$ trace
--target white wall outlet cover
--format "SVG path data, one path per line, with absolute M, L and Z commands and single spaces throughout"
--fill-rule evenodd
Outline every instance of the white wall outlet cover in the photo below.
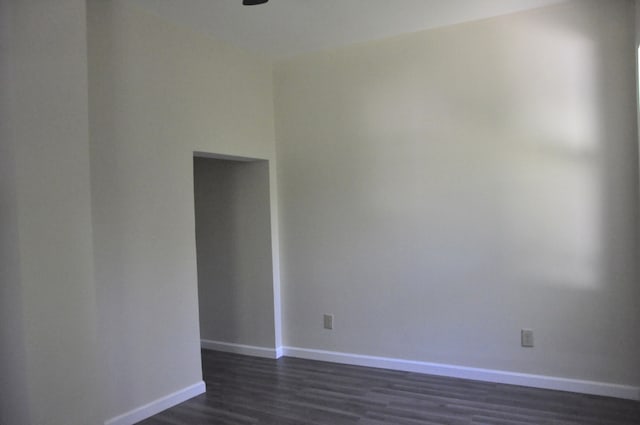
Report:
M 533 330 L 529 329 L 522 329 L 521 332 L 521 346 L 524 347 L 534 347 L 534 341 Z
M 324 314 L 323 318 L 324 328 L 325 329 L 329 329 L 329 330 L 333 329 L 333 322 L 334 316 L 331 314 Z

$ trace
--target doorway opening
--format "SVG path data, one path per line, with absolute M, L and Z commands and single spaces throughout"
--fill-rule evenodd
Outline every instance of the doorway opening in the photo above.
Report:
M 276 335 L 272 235 L 271 210 L 268 161 L 195 154 L 193 159 L 196 245 L 200 332 L 202 348 L 269 357 L 276 357 Z

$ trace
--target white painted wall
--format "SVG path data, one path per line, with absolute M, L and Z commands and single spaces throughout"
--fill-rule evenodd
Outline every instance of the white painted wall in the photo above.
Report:
M 1 215 L 2 240 L 0 254 L 2 281 L 0 308 L 1 384 L 0 422 L 9 425 L 36 424 L 83 425 L 97 423 L 101 416 L 97 388 L 95 293 L 91 228 L 85 2 L 80 0 L 61 0 L 56 2 L 28 1 L 1 2 L 2 50 L 0 111 L 2 115 L 0 161 Z
M 199 341 L 193 174 L 193 151 L 267 159 L 273 167 L 275 157 L 271 65 L 232 48 L 167 23 L 138 9 L 126 1 L 97 1 L 88 2 L 92 191 L 100 343 L 103 356 L 106 418 L 111 418 L 201 381 Z M 270 182 L 273 200 L 276 195 L 274 177 Z M 278 217 L 274 201 L 271 217 Z
M 282 198 L 287 286 L 287 345 L 635 384 L 639 384 L 637 329 L 640 323 L 636 279 L 637 160 L 630 0 L 606 2 L 589 1 L 300 58 L 282 65 L 277 72 L 280 179 L 285 191 Z M 274 290 L 275 346 L 280 346 L 278 233 L 271 65 L 148 15 L 124 1 L 81 0 L 0 2 L 0 230 L 0 271 L 0 393 L 14 396 L 0 398 L 2 424 L 95 424 L 200 381 L 192 168 L 193 151 L 269 159 Z M 525 325 L 536 329 L 536 349 L 518 349 L 518 330 Z M 336 328 L 331 334 L 321 330 L 321 312 L 336 313 Z
M 203 340 L 240 344 L 275 349 L 272 255 L 271 250 L 268 161 L 245 162 L 205 158 L 194 158 L 195 213 L 200 323 L 200 335 Z
M 276 119 L 282 243 L 284 345 L 631 385 L 640 385 L 638 328 L 640 321 L 637 257 L 637 144 L 634 60 L 633 2 L 589 0 L 294 58 L 276 66 Z M 536 348 L 520 348 L 520 328 L 534 329 Z M 322 313 L 335 313 L 335 330 L 322 330 Z

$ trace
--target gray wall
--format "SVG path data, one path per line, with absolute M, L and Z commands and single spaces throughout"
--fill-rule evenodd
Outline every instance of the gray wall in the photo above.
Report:
M 19 269 L 18 215 L 17 210 L 15 165 L 15 139 L 13 131 L 13 105 L 11 101 L 13 82 L 11 63 L 13 56 L 13 45 L 15 41 L 11 38 L 14 31 L 11 16 L 12 11 L 7 0 L 1 0 L 0 5 L 0 395 L 0 423 L 31 423 L 29 416 L 25 358 L 26 354 L 22 309 L 23 300 Z
M 245 162 L 194 157 L 195 212 L 200 324 L 201 339 L 270 348 L 275 348 L 273 279 L 270 226 L 268 161 Z
M 276 67 L 276 119 L 282 243 L 284 344 L 291 346 L 635 385 L 640 384 L 638 329 L 640 325 L 637 233 L 638 195 L 633 2 L 592 0 L 577 2 L 294 58 Z M 535 330 L 536 348 L 520 348 L 520 329 L 526 326 Z M 335 313 L 336 326 L 332 332 L 322 330 L 322 313 Z

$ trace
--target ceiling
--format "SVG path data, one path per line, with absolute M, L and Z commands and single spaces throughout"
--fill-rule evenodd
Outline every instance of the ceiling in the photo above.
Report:
M 254 6 L 242 6 L 242 0 L 132 0 L 135 4 L 163 18 L 249 51 L 258 52 L 271 59 L 279 59 L 303 53 L 331 48 L 459 23 L 512 13 L 562 2 L 567 0 L 271 0 L 266 4 Z

